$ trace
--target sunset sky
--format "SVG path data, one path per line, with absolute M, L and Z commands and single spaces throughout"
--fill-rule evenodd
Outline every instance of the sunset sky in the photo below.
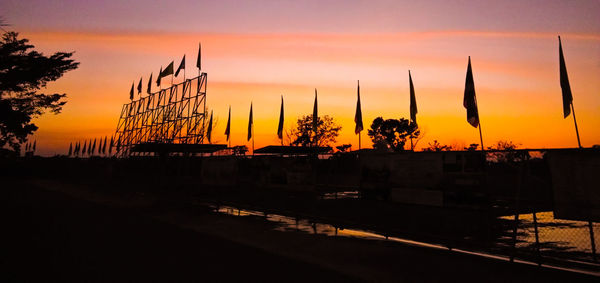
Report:
M 408 69 L 412 73 L 419 111 L 417 118 L 425 135 L 417 147 L 424 147 L 435 139 L 445 144 L 461 146 L 479 142 L 479 132 L 467 123 L 465 110 L 462 105 L 467 59 L 471 58 L 485 146 L 507 139 L 530 148 L 576 147 L 577 143 L 572 117 L 563 118 L 558 66 L 558 34 L 562 39 L 582 144 L 586 148 L 600 142 L 600 1 L 318 1 L 106 1 L 75 0 L 60 1 L 2 0 L 0 14 L 10 26 L 4 29 L 17 31 L 46 55 L 59 51 L 75 51 L 74 58 L 81 63 L 79 68 L 48 86 L 47 92 L 68 93 L 68 102 L 60 115 L 45 115 L 35 121 L 40 128 L 35 135 L 39 153 L 46 155 L 65 153 L 70 142 L 114 134 L 122 103 L 127 103 L 131 84 L 143 75 L 144 84 L 152 71 L 156 75 L 160 67 L 187 55 L 187 75 L 197 74 L 195 64 L 198 42 L 202 43 L 203 72 L 208 73 L 207 108 L 214 110 L 217 121 L 213 141 L 225 143 L 224 133 L 228 106 L 232 107 L 232 145 L 250 145 L 245 139 L 250 102 L 254 108 L 256 147 L 279 143 L 276 135 L 280 97 L 284 95 L 286 116 L 285 129 L 291 128 L 299 116 L 311 113 L 315 87 L 319 92 L 319 115 L 332 115 L 343 127 L 337 142 L 359 146 L 353 123 L 356 101 L 356 81 L 360 80 L 364 124 L 367 129 L 374 117 L 394 118 L 409 117 Z M 372 146 L 364 131 L 363 146 Z

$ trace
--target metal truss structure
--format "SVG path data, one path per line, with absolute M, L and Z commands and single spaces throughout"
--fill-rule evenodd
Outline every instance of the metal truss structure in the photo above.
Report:
M 151 94 L 123 105 L 115 135 L 116 147 L 118 156 L 127 156 L 133 153 L 132 149 L 138 145 L 165 144 L 184 144 L 195 145 L 203 143 L 206 123 L 206 95 L 207 73 L 202 73 L 196 77 Z

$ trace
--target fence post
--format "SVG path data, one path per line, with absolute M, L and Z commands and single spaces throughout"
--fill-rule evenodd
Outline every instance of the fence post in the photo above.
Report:
M 512 243 L 513 244 L 512 249 L 512 253 L 510 257 L 510 262 L 513 262 L 516 255 L 516 247 L 517 237 L 519 218 L 519 206 L 521 189 L 523 181 L 524 167 L 523 163 L 521 163 L 521 165 L 519 169 L 517 187 L 516 195 L 515 200 L 514 224 L 513 228 Z
M 593 228 L 593 223 L 592 221 L 588 221 L 588 225 L 589 229 L 591 246 L 592 252 L 592 257 L 594 262 L 596 262 L 597 261 L 596 252 L 595 240 Z
M 538 265 L 542 266 L 541 265 L 541 258 L 539 241 L 539 237 L 537 219 L 535 205 L 534 203 L 534 207 L 532 209 L 533 218 L 534 226 L 535 237 L 536 243 L 535 242 L 536 251 L 538 259 Z

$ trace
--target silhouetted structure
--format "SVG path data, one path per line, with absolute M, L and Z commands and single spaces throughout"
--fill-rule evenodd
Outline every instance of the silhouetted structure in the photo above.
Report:
M 146 97 L 142 97 L 123 105 L 116 131 L 115 141 L 119 146 L 117 150 L 117 156 L 127 156 L 134 152 L 155 152 L 152 143 L 162 150 L 167 149 L 163 144 L 179 144 L 198 145 L 204 142 L 205 134 L 206 102 L 206 92 L 207 74 L 202 72 L 199 76 L 153 93 Z M 136 150 L 132 150 L 135 146 Z

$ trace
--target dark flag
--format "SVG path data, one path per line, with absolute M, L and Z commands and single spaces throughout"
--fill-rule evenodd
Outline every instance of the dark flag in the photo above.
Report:
M 91 152 L 89 153 L 93 154 L 96 148 L 96 138 L 94 138 L 93 145 L 91 148 Z
M 252 137 L 253 118 L 253 111 L 252 102 L 251 104 L 249 116 L 248 131 L 247 140 L 250 140 Z
M 315 87 L 315 97 L 313 111 L 313 119 L 312 124 L 313 130 L 315 133 L 316 135 L 318 123 L 318 110 L 317 95 L 317 91 Z
M 68 156 L 70 157 L 72 155 L 73 149 L 72 142 L 71 142 L 69 147 Z
M 358 81 L 357 90 L 357 103 L 356 108 L 354 121 L 355 123 L 355 134 L 359 134 L 364 129 L 363 125 L 362 116 L 361 104 L 360 97 L 360 86 Z
M 227 142 L 228 140 L 229 142 L 230 136 L 230 125 L 231 111 L 231 107 L 229 107 L 228 117 L 225 133 Z
M 211 143 L 212 126 L 213 122 L 213 112 L 211 109 L 211 113 L 208 125 L 207 132 L 207 138 L 209 143 Z
M 278 126 L 277 134 L 280 140 L 281 139 L 283 138 L 283 134 L 284 116 L 284 105 L 283 96 L 281 96 L 281 101 L 280 114 Z
M 565 61 L 563 53 L 561 41 L 560 36 L 558 36 L 559 42 L 559 49 L 560 71 L 560 83 L 562 91 L 563 105 L 564 118 L 568 117 L 571 112 L 571 106 L 573 98 L 568 77 Z
M 196 65 L 199 70 L 201 70 L 201 43 L 199 43 L 199 47 L 197 59 Z
M 105 135 L 104 143 L 103 141 L 102 151 L 101 153 L 104 154 L 106 153 L 107 137 Z M 100 153 L 100 151 L 98 152 Z
M 141 94 L 142 90 L 142 76 L 140 79 L 137 87 L 138 95 Z
M 162 70 L 162 65 L 161 67 L 157 77 L 156 84 L 158 86 L 160 86 L 162 76 L 161 75 L 163 71 Z
M 153 75 L 152 72 L 148 81 L 147 90 L 147 94 L 151 94 L 152 77 L 152 75 Z
M 463 105 L 467 110 L 467 120 L 472 126 L 477 128 L 479 124 L 479 119 L 474 82 L 471 65 L 470 56 L 469 57 L 468 66 L 467 70 L 465 86 Z
M 411 122 L 417 124 L 416 116 L 418 112 L 417 106 L 415 93 L 411 75 L 410 70 L 409 71 L 409 75 L 410 95 L 410 114 Z
M 134 94 L 134 84 L 133 82 L 130 90 L 130 100 L 133 100 Z
M 112 154 L 112 149 L 114 145 L 114 140 L 112 136 L 111 135 L 111 139 L 109 145 L 109 155 Z
M 74 153 L 77 157 L 79 155 L 80 147 L 80 142 L 77 142 L 75 146 Z
M 116 152 L 117 154 L 120 150 L 121 142 L 120 138 L 119 138 L 116 143 Z
M 87 140 L 85 140 L 84 143 L 84 145 L 82 149 L 82 155 L 85 155 L 86 154 L 87 144 Z
M 179 73 L 182 69 L 185 70 L 185 55 L 184 55 L 180 64 L 175 73 L 175 77 L 177 77 Z
M 169 75 L 173 75 L 174 71 L 174 67 L 173 66 L 174 62 L 173 61 L 161 72 L 160 77 L 165 77 Z

